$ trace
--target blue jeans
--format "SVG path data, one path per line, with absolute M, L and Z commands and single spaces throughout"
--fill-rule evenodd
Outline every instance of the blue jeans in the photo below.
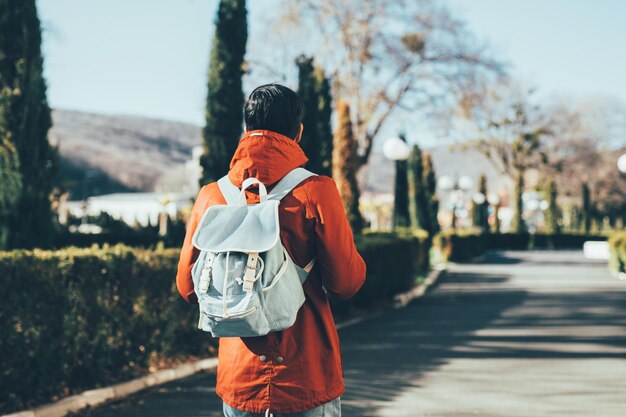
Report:
M 285 414 L 259 414 L 242 411 L 231 407 L 224 403 L 223 406 L 223 412 L 225 417 L 264 417 L 268 416 L 279 417 L 341 417 L 341 411 L 340 398 L 338 398 L 320 406 L 310 410 L 302 412 Z

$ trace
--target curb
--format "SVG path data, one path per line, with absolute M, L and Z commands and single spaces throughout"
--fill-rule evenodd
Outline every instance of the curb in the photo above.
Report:
M 174 368 L 161 370 L 148 375 L 125 382 L 102 388 L 85 391 L 79 394 L 68 397 L 54 403 L 38 407 L 34 409 L 11 414 L 2 415 L 1 417 L 63 417 L 68 413 L 78 411 L 88 406 L 93 407 L 114 399 L 119 399 L 150 387 L 186 377 L 202 370 L 214 370 L 217 366 L 217 358 L 209 358 L 193 362 L 184 364 Z
M 431 271 L 423 282 L 407 292 L 399 294 L 394 297 L 394 309 L 402 308 L 409 304 L 412 301 L 423 296 L 428 292 L 429 288 L 435 284 L 441 276 L 447 269 L 445 265 L 438 265 Z
M 209 358 L 190 363 L 186 363 L 174 368 L 161 370 L 145 376 L 107 387 L 85 391 L 79 394 L 71 396 L 50 404 L 41 406 L 33 409 L 10 414 L 1 415 L 0 417 L 63 417 L 72 412 L 76 412 L 88 406 L 93 407 L 112 400 L 120 399 L 153 386 L 162 384 L 187 377 L 200 371 L 213 371 L 217 368 L 218 362 L 217 358 Z M 429 273 L 427 277 L 423 282 L 406 292 L 395 296 L 393 302 L 393 309 L 403 308 L 412 301 L 426 294 L 429 288 L 434 285 L 445 270 L 445 266 L 439 266 Z M 384 310 L 374 314 L 368 314 L 336 324 L 337 329 L 348 327 L 384 313 Z

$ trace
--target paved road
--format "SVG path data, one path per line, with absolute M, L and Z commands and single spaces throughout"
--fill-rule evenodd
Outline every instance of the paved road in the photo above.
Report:
M 626 283 L 610 277 L 604 263 L 584 260 L 580 252 L 504 252 L 491 254 L 481 263 L 456 265 L 442 278 L 433 292 L 408 306 L 344 329 L 341 333 L 347 391 L 343 399 L 344 416 L 374 417 L 549 416 L 626 417 Z M 91 416 L 220 416 L 220 403 L 214 394 L 214 375 L 204 373 L 139 394 L 123 402 L 98 409 Z

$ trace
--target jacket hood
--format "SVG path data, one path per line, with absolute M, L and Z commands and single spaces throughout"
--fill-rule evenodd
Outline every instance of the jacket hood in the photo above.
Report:
M 282 177 L 295 168 L 303 166 L 308 160 L 300 146 L 293 140 L 281 134 L 267 130 L 254 130 L 246 133 L 240 140 L 230 164 L 229 178 L 232 183 L 240 187 L 245 179 L 252 177 L 259 179 L 264 185 L 269 186 L 279 181 Z

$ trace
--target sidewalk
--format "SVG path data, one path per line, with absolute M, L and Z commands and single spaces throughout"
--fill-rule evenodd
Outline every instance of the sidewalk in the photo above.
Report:
M 38 407 L 34 409 L 11 414 L 7 414 L 0 417 L 62 417 L 70 413 L 77 413 L 86 408 L 90 410 L 108 402 L 120 400 L 149 388 L 181 380 L 190 377 L 197 373 L 214 373 L 217 368 L 217 358 L 209 358 L 203 360 L 184 364 L 175 368 L 163 370 L 122 383 L 103 388 L 86 391 L 80 394 L 69 397 L 54 403 Z M 433 270 L 423 282 L 407 292 L 396 296 L 393 303 L 393 308 L 403 308 L 411 301 L 424 295 L 430 286 L 434 285 L 444 269 L 439 268 Z M 384 310 L 379 309 L 373 313 L 365 312 L 337 324 L 338 329 L 348 327 L 382 314 Z M 161 390 L 169 390 L 166 385 Z
M 514 417 L 590 416 L 623 417 L 626 406 L 626 309 L 626 285 L 610 276 L 605 263 L 585 260 L 581 252 L 503 252 L 486 256 L 482 263 L 455 264 L 436 284 L 436 289 L 421 300 L 340 329 L 346 390 L 342 397 L 343 417 L 465 417 L 469 416 Z M 120 401 L 80 413 L 86 417 L 221 417 L 221 402 L 215 394 L 215 373 L 199 372 L 189 377 L 146 390 Z

